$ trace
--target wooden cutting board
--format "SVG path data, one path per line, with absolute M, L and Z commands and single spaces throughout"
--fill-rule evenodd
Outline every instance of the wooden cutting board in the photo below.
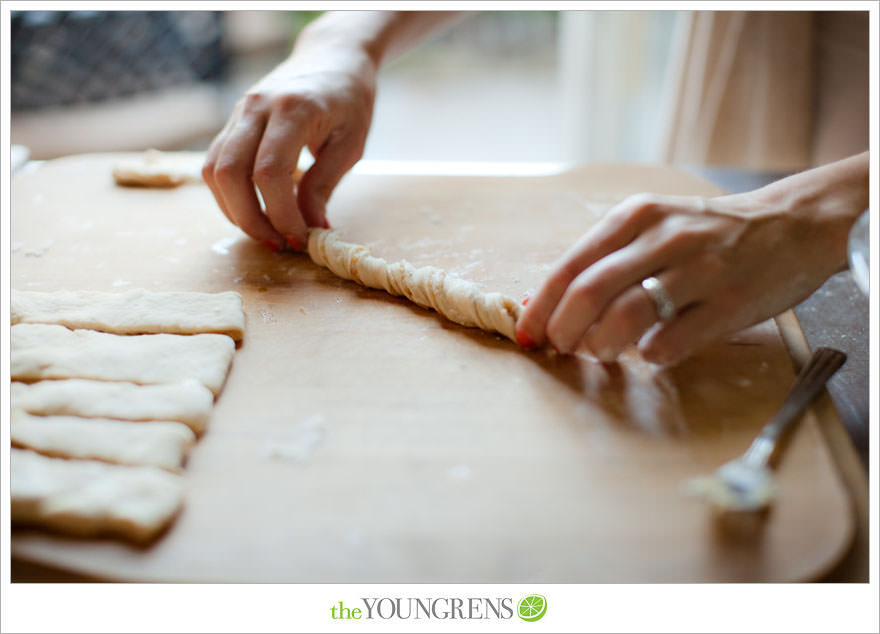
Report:
M 118 155 L 84 155 L 49 162 L 12 180 L 12 288 L 48 291 L 60 289 L 240 291 L 244 298 L 248 329 L 206 433 L 193 451 L 185 473 L 188 490 L 184 510 L 167 534 L 145 550 L 109 540 L 78 540 L 32 531 L 13 531 L 13 557 L 99 578 L 144 581 L 331 582 L 618 582 L 804 580 L 824 574 L 847 550 L 854 531 L 851 505 L 812 412 L 793 436 L 779 470 L 780 500 L 761 528 L 747 536 L 722 530 L 706 507 L 680 492 L 682 479 L 709 472 L 744 449 L 780 403 L 794 377 L 792 361 L 773 320 L 723 341 L 670 370 L 648 365 L 631 352 L 617 366 L 545 352 L 525 353 L 498 336 L 463 328 L 402 300 L 336 278 L 301 254 L 275 254 L 245 238 L 219 213 L 207 188 L 196 183 L 173 190 L 143 190 L 115 187 L 110 174 Z M 553 259 L 615 202 L 636 191 L 712 195 L 718 190 L 701 179 L 667 168 L 596 165 L 554 176 L 505 178 L 349 174 L 331 202 L 329 218 L 345 239 L 367 244 L 383 257 L 439 266 L 518 298 L 538 286 Z

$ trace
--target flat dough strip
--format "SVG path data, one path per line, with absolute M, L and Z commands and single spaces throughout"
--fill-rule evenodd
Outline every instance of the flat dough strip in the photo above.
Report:
M 46 457 L 30 451 L 13 449 L 10 456 L 10 477 L 11 516 L 13 525 L 29 525 L 53 529 L 69 534 L 88 537 L 103 535 L 113 535 L 137 542 L 151 541 L 174 517 L 182 506 L 184 489 L 182 477 L 154 467 L 119 466 L 91 460 L 66 460 Z
M 157 467 L 172 471 L 180 471 L 190 450 L 196 439 L 195 434 L 183 423 L 164 421 L 136 422 L 67 416 L 35 416 L 18 409 L 11 414 L 10 435 L 13 446 L 32 450 L 51 457 L 99 460 L 117 464 Z
M 405 260 L 391 263 L 374 256 L 367 247 L 340 240 L 335 232 L 314 227 L 309 233 L 308 252 L 314 263 L 329 269 L 338 276 L 371 288 L 383 290 L 393 295 L 403 296 L 422 307 L 433 309 L 448 319 L 461 325 L 497 332 L 516 342 L 515 325 L 521 310 L 520 304 L 512 298 L 496 292 L 485 293 L 473 282 L 454 277 L 443 270 L 430 266 L 417 268 Z
M 123 336 L 88 330 L 71 330 L 59 325 L 31 324 L 18 324 L 11 327 L 10 344 L 10 366 L 12 379 L 28 381 L 47 379 L 85 378 L 111 381 L 116 380 L 145 384 L 172 383 L 194 377 L 216 395 L 220 391 L 235 351 L 235 344 L 229 336 L 214 334 L 183 335 L 161 334 Z
M 205 154 L 201 152 L 171 151 L 165 152 L 149 148 L 139 155 L 122 160 L 113 167 L 112 174 L 116 183 L 122 186 L 152 188 L 174 188 L 186 183 L 204 183 L 201 173 L 205 158 Z M 293 175 L 293 180 L 298 184 L 304 173 L 302 169 L 297 168 Z
M 241 296 L 235 292 L 209 293 L 187 292 L 153 292 L 141 289 L 134 289 L 125 292 L 113 293 L 92 291 L 65 291 L 51 292 L 11 291 L 11 321 L 13 325 L 20 323 L 58 324 L 73 329 L 88 329 L 124 335 L 165 333 L 176 334 L 214 333 L 227 335 L 238 341 L 242 339 L 244 330 L 244 315 Z
M 128 382 L 115 382 L 78 379 L 64 380 L 42 381 L 31 384 L 12 382 L 10 389 L 10 399 L 12 408 L 39 415 L 66 415 L 140 421 L 160 420 L 181 422 L 198 434 L 204 430 L 213 406 L 213 394 L 196 380 L 156 385 L 139 385 Z
M 120 161 L 113 168 L 112 172 L 115 183 L 125 186 L 156 188 L 173 188 L 188 182 L 203 182 L 201 170 L 205 155 L 201 152 L 164 152 L 154 149 L 148 149 L 136 157 Z

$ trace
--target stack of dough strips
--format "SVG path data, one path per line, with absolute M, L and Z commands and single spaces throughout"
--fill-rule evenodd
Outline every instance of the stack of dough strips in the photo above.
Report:
M 42 527 L 80 536 L 110 535 L 133 541 L 151 541 L 172 521 L 182 506 L 184 488 L 181 473 L 188 453 L 205 426 L 230 367 L 236 344 L 243 336 L 244 316 L 239 293 L 154 292 L 134 290 L 120 294 L 83 291 L 47 293 L 11 291 L 11 442 L 11 512 L 13 524 Z

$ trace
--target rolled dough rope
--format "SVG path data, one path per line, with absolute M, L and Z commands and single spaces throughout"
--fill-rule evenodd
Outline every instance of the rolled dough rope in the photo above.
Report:
M 390 263 L 383 259 L 373 256 L 367 247 L 340 240 L 335 232 L 314 227 L 309 233 L 308 254 L 314 262 L 329 269 L 338 276 L 371 288 L 383 290 L 391 294 L 405 297 L 422 307 L 433 309 L 450 320 L 461 325 L 499 333 L 516 342 L 515 325 L 521 310 L 520 304 L 512 298 L 496 292 L 483 292 L 475 283 L 454 277 L 443 270 L 429 266 L 416 268 L 406 260 Z
M 186 425 L 177 422 L 157 421 L 142 423 L 105 419 L 64 416 L 35 416 L 16 409 L 11 416 L 10 434 L 12 446 L 29 449 L 51 457 L 98 460 L 118 464 L 157 467 L 172 471 L 180 471 L 191 448 L 195 442 L 195 435 Z
M 79 379 L 64 380 L 42 381 L 30 384 L 13 382 L 10 387 L 10 399 L 12 408 L 39 415 L 65 415 L 117 419 L 133 421 L 178 421 L 189 427 L 194 433 L 199 434 L 204 430 L 213 406 L 213 394 L 197 381 L 191 379 L 183 382 L 154 385 L 139 385 L 128 382 L 116 382 Z
M 71 330 L 59 325 L 31 324 L 18 324 L 11 327 L 10 342 L 10 370 L 13 379 L 28 381 L 47 379 L 85 378 L 112 381 L 129 381 L 140 384 L 172 383 L 191 378 L 197 379 L 216 395 L 221 389 L 235 350 L 235 344 L 229 336 L 214 334 L 181 335 L 159 334 L 124 336 L 88 330 Z
M 48 528 L 74 535 L 88 537 L 108 534 L 139 542 L 151 541 L 175 517 L 183 502 L 183 480 L 180 476 L 155 467 L 118 466 L 91 460 L 67 460 L 46 457 L 30 451 L 13 449 L 10 456 L 10 482 L 11 516 L 13 525 L 27 525 Z
M 154 334 L 159 333 L 182 334 L 214 333 L 227 335 L 238 341 L 242 340 L 244 329 L 244 315 L 241 296 L 235 292 L 209 293 L 187 292 L 151 292 L 141 288 L 119 293 L 88 291 L 65 291 L 51 292 L 11 291 L 11 324 L 30 323 L 57 324 L 73 329 L 88 329 L 119 334 Z

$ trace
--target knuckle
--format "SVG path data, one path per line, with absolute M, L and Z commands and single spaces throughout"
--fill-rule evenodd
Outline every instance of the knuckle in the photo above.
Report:
M 333 138 L 332 142 L 338 150 L 339 160 L 343 167 L 350 168 L 362 158 L 366 142 L 366 134 L 358 131 L 340 129 L 332 133 Z
M 319 117 L 326 109 L 318 98 L 295 93 L 289 93 L 276 97 L 274 105 L 274 109 L 287 118 L 294 118 L 302 120 L 310 120 Z
M 215 168 L 215 164 L 213 161 L 209 161 L 202 166 L 201 173 L 203 180 L 209 183 L 213 180 Z
M 567 288 L 565 302 L 576 307 L 578 311 L 584 311 L 598 316 L 599 311 L 603 306 L 605 302 L 606 294 L 600 282 L 594 276 L 592 279 L 576 280 Z
M 365 147 L 365 138 L 357 138 L 348 145 L 348 150 L 346 153 L 347 162 L 352 165 L 361 159 L 363 155 Z
M 722 249 L 705 250 L 699 254 L 697 261 L 699 267 L 706 279 L 723 277 L 725 270 L 731 267 L 727 260 L 727 252 Z
M 621 333 L 629 340 L 637 337 L 641 330 L 644 322 L 643 309 L 636 301 L 626 301 L 614 308 L 609 313 L 609 321 L 614 325 L 615 329 Z
M 275 98 L 274 108 L 278 111 L 285 114 L 297 111 L 308 107 L 301 95 L 294 93 L 286 93 Z
M 244 112 L 252 113 L 253 112 L 258 111 L 264 108 L 267 99 L 260 93 L 248 93 L 242 98 L 241 107 Z
M 642 192 L 630 196 L 624 201 L 625 205 L 632 209 L 641 208 L 651 208 L 657 205 L 656 195 L 646 192 Z
M 541 294 L 560 300 L 566 292 L 573 278 L 564 269 L 556 269 L 546 278 L 541 287 Z
M 576 282 L 570 286 L 570 292 L 573 299 L 577 300 L 579 305 L 594 305 L 599 298 L 600 294 L 597 284 L 588 282 Z
M 649 193 L 639 193 L 627 198 L 622 206 L 622 212 L 628 220 L 640 223 L 649 223 L 664 217 L 665 213 L 666 201 L 660 195 Z
M 215 179 L 221 185 L 226 184 L 240 180 L 246 176 L 246 168 L 243 162 L 235 158 L 229 158 L 225 159 L 221 158 L 216 161 L 213 173 Z
M 653 216 L 658 205 L 651 194 L 636 194 L 629 196 L 611 210 L 608 215 L 611 220 L 616 224 L 623 225 L 633 222 L 639 222 Z
M 259 185 L 264 185 L 272 182 L 284 176 L 284 169 L 280 166 L 278 162 L 273 159 L 265 159 L 256 161 L 252 174 L 252 180 Z
M 675 228 L 670 231 L 668 235 L 664 238 L 662 245 L 665 250 L 669 252 L 675 252 L 683 250 L 689 247 L 700 239 L 699 233 L 693 229 L 687 228 Z
M 548 284 L 558 291 L 564 291 L 581 273 L 583 269 L 578 264 L 574 259 L 566 259 L 559 263 L 554 269 L 548 277 Z
M 326 182 L 311 182 L 308 186 L 303 188 L 303 195 L 313 196 L 325 201 L 329 199 L 332 192 L 333 188 L 331 184 Z
M 662 216 L 661 207 L 660 203 L 655 200 L 651 199 L 636 207 L 631 211 L 630 218 L 636 222 L 643 223 L 649 223 L 656 220 Z

